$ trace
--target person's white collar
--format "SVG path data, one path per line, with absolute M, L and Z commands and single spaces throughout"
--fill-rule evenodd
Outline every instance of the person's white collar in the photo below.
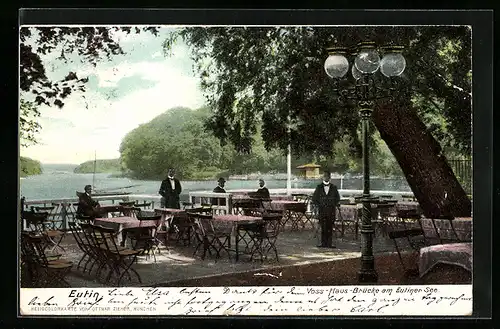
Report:
M 168 176 L 169 179 L 172 180 L 175 178 L 172 176 Z
M 323 181 L 324 186 L 325 185 L 329 185 L 330 183 L 330 181 L 326 182 L 328 181 Z

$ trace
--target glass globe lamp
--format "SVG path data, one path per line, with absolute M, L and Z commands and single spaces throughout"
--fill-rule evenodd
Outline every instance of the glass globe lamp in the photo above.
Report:
M 387 77 L 393 77 L 401 75 L 405 69 L 406 65 L 406 61 L 403 55 L 402 56 L 403 47 L 399 47 L 393 46 L 395 47 L 385 47 L 385 54 L 382 59 L 380 63 L 380 70 L 383 75 Z
M 375 43 L 368 42 L 359 44 L 359 48 L 360 50 L 358 54 L 355 59 L 354 64 L 358 70 L 362 73 L 368 74 L 375 73 L 378 69 L 380 65 L 380 57 L 375 47 Z
M 346 57 L 344 56 L 345 52 L 345 48 L 329 48 L 329 57 L 325 60 L 324 67 L 326 72 L 329 77 L 334 78 L 341 78 L 345 76 L 349 69 L 349 63 Z

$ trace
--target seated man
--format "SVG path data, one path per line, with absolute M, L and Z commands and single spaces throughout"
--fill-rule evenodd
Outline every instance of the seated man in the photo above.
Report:
M 216 193 L 226 193 L 225 189 L 224 188 L 226 180 L 222 177 L 221 176 L 218 180 L 218 185 L 214 188 L 213 192 Z M 222 198 L 212 198 L 211 203 L 212 205 L 216 205 L 225 206 L 226 204 L 226 200 Z
M 101 216 L 99 203 L 91 198 L 92 189 L 91 185 L 87 185 L 84 187 L 85 193 L 79 193 L 79 201 L 77 211 L 77 215 L 89 217 L 94 218 Z
M 263 179 L 259 179 L 259 189 L 254 193 L 253 194 L 254 197 L 256 197 L 267 200 L 270 199 L 270 193 L 266 186 L 265 187 L 265 182 Z

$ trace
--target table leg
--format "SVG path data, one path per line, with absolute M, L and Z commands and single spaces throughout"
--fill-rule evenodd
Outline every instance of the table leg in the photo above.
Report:
M 239 242 L 239 230 L 240 232 L 239 226 L 236 227 L 235 242 L 235 246 L 236 254 L 235 259 L 237 263 L 239 259 L 239 246 L 238 248 Z
M 122 230 L 121 235 L 122 235 L 122 239 L 121 244 L 120 242 L 121 247 L 125 247 L 125 244 L 127 236 L 127 232 L 126 230 Z

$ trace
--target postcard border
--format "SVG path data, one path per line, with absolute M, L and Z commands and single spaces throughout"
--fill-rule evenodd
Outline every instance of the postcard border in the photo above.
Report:
M 209 11 L 203 10 L 175 10 L 171 11 L 119 9 L 92 11 L 84 9 L 51 9 L 49 10 L 23 10 L 19 23 L 24 24 L 127 24 L 223 24 L 268 24 L 272 25 L 285 24 L 313 25 L 332 24 L 333 20 L 336 25 L 373 25 L 386 24 L 391 21 L 391 25 L 440 25 L 449 24 L 460 25 L 465 24 L 473 26 L 473 95 L 474 109 L 480 108 L 480 111 L 473 111 L 474 121 L 474 169 L 474 217 L 490 218 L 490 221 L 474 221 L 474 239 L 482 242 L 474 245 L 474 274 L 473 278 L 474 300 L 474 316 L 491 317 L 491 258 L 492 178 L 492 86 L 493 73 L 492 68 L 492 11 L 413 11 L 409 12 L 387 11 L 351 11 L 347 12 L 323 10 L 305 11 L 295 10 L 291 13 L 286 11 L 262 10 L 255 12 L 247 10 L 238 11 L 220 10 Z

